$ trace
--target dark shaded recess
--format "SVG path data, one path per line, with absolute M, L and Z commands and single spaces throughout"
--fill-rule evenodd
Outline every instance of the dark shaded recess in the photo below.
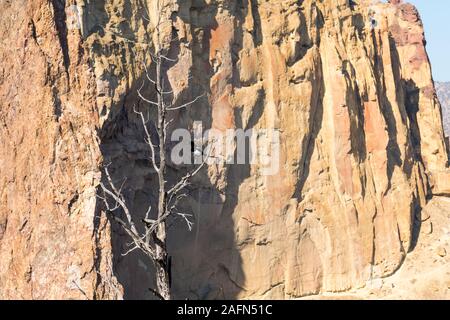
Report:
M 372 35 L 374 46 L 376 50 L 375 59 L 375 73 L 377 81 L 377 90 L 382 103 L 382 108 L 388 128 L 389 137 L 389 141 L 387 149 L 388 161 L 388 166 L 389 188 L 391 187 L 391 179 L 395 166 L 399 166 L 407 174 L 408 178 L 411 178 L 414 166 L 418 163 L 423 164 L 421 153 L 421 143 L 420 132 L 417 120 L 417 113 L 419 110 L 419 90 L 416 85 L 412 80 L 406 81 L 400 78 L 400 60 L 396 45 L 392 38 L 389 39 L 392 63 L 393 69 L 394 77 L 397 84 L 397 88 L 398 105 L 401 107 L 404 101 L 405 110 L 400 109 L 403 124 L 407 124 L 405 117 L 409 119 L 409 139 L 410 144 L 407 147 L 404 164 L 402 161 L 398 143 L 396 138 L 397 134 L 397 126 L 393 112 L 393 108 L 386 95 L 386 88 L 385 79 L 379 77 L 384 67 L 379 57 L 375 39 L 375 34 L 372 30 Z M 411 243 L 408 252 L 414 250 L 420 233 L 421 225 L 422 206 L 418 197 L 412 194 L 413 198 L 410 205 L 411 223 Z
M 351 20 L 352 18 L 352 24 L 355 28 L 357 31 L 358 35 L 360 39 L 364 39 L 366 35 L 365 32 L 365 25 L 366 25 L 364 17 L 359 13 L 352 15 Z
M 422 223 L 422 206 L 419 199 L 418 198 L 414 196 L 413 201 L 411 205 L 411 213 L 410 211 L 412 224 L 411 227 L 411 241 L 410 246 L 408 249 L 408 253 L 413 251 L 417 245 L 420 234 L 421 227 Z
M 448 156 L 448 160 L 447 167 L 449 167 L 450 165 L 450 137 L 447 137 L 447 135 L 444 139 L 445 145 L 447 152 Z
M 357 82 L 351 79 L 356 79 L 356 71 L 350 61 L 343 61 L 343 66 L 342 71 L 347 84 L 347 88 L 351 90 L 346 90 L 346 104 L 349 115 L 350 123 L 350 131 L 351 149 L 350 153 L 354 156 L 358 164 L 364 163 L 367 157 L 366 138 L 364 126 L 365 120 L 363 98 L 365 102 L 368 97 L 362 97 Z M 361 191 L 364 199 L 366 192 L 366 187 L 367 180 L 364 174 L 360 178 L 360 182 L 363 187 Z M 356 217 L 358 220 L 358 215 Z
M 53 110 L 54 114 L 58 120 L 61 117 L 62 113 L 62 103 L 60 98 L 60 94 L 56 86 L 52 88 L 52 95 L 54 100 L 53 103 Z
M 419 102 L 420 90 L 417 86 L 413 80 L 403 80 L 403 87 L 405 91 L 405 103 L 407 115 L 409 119 L 411 135 L 411 139 L 412 147 L 414 151 L 413 155 L 415 160 L 422 161 L 421 140 L 420 129 L 418 125 L 417 113 L 419 112 Z
M 387 156 L 388 160 L 387 167 L 387 173 L 389 180 L 389 190 L 391 186 L 391 180 L 395 166 L 402 167 L 401 151 L 400 151 L 397 139 L 397 134 L 398 132 L 392 105 L 386 95 L 386 87 L 385 78 L 380 76 L 383 74 L 384 67 L 383 62 L 380 58 L 381 54 L 377 44 L 375 31 L 373 29 L 371 33 L 373 46 L 375 49 L 373 65 L 377 92 L 381 106 L 382 113 L 386 123 L 387 127 L 389 141 L 387 147 Z
M 301 164 L 298 170 L 298 177 L 294 193 L 292 197 L 302 201 L 302 194 L 304 186 L 309 176 L 312 156 L 315 148 L 315 144 L 322 126 L 323 120 L 323 112 L 324 84 L 322 76 L 323 74 L 323 66 L 320 64 L 320 85 L 316 92 L 312 94 L 317 98 L 311 102 L 316 107 L 310 111 L 314 114 L 311 118 L 309 130 L 310 134 L 305 136 L 302 142 L 302 150 L 305 150 L 302 155 Z
M 346 101 L 350 120 L 351 144 L 351 152 L 359 163 L 365 162 L 367 156 L 366 141 L 364 126 L 365 120 L 363 100 L 360 93 L 359 87 L 356 81 L 352 81 L 351 79 L 356 79 L 356 72 L 350 61 L 343 61 L 343 67 L 342 71 L 345 76 L 345 79 L 347 83 L 347 88 L 351 89 L 346 91 Z
M 349 0 L 349 5 L 352 11 L 353 9 L 354 11 L 355 6 L 357 6 L 357 2 L 356 4 L 355 1 L 351 0 Z
M 408 114 L 407 107 L 408 106 L 405 88 L 404 81 L 401 77 L 401 62 L 395 41 L 390 35 L 389 39 L 390 45 L 390 50 L 393 69 L 394 78 L 396 83 L 396 90 L 397 102 L 400 109 L 401 119 L 403 125 L 407 126 L 410 121 Z M 408 141 L 411 142 L 407 145 L 406 150 L 405 158 L 403 166 L 403 170 L 406 174 L 409 179 L 412 175 L 414 166 L 417 160 L 415 154 L 414 145 L 411 141 L 412 141 L 411 130 L 408 130 Z
M 203 252 L 201 256 L 194 252 L 183 252 L 183 258 L 176 255 L 180 247 L 192 248 L 191 244 L 196 238 L 195 230 L 189 234 L 184 223 L 176 218 L 169 220 L 168 249 L 173 265 L 173 279 L 172 288 L 176 299 L 234 299 L 241 290 L 244 279 L 239 252 L 236 247 L 232 215 L 236 206 L 240 183 L 249 175 L 249 168 L 242 166 L 231 166 L 226 169 L 229 184 L 224 192 L 209 183 L 204 170 L 199 173 L 188 190 L 190 199 L 181 205 L 187 213 L 195 214 L 191 199 L 201 204 L 204 199 L 219 199 L 225 192 L 226 198 L 221 212 L 202 212 L 201 220 L 195 215 L 195 221 L 205 242 L 199 243 Z M 144 138 L 142 125 L 133 111 L 133 105 L 142 110 L 152 119 L 156 119 L 156 113 L 139 101 L 136 92 L 145 79 L 145 75 L 133 82 L 120 103 L 113 105 L 108 119 L 99 132 L 102 153 L 114 181 L 119 185 L 123 184 L 123 193 L 135 216 L 135 221 L 141 221 L 148 206 L 156 207 L 157 195 L 157 179 L 149 161 L 150 153 L 143 143 Z M 192 42 L 188 43 L 187 39 L 178 39 L 173 45 L 168 55 L 173 59 L 178 56 L 181 43 L 188 44 L 193 53 L 192 58 L 191 78 L 186 88 L 177 98 L 176 104 L 181 104 L 202 93 L 210 94 L 210 81 L 214 73 L 209 58 L 211 31 L 217 28 L 217 8 L 215 4 L 207 5 L 204 0 L 199 0 L 190 2 L 178 0 L 179 12 L 173 14 L 191 26 Z M 126 256 L 121 255 L 129 249 L 130 240 L 116 223 L 112 221 L 113 271 L 124 288 L 124 299 L 155 299 L 148 289 L 154 287 L 152 262 L 137 250 Z M 203 121 L 203 131 L 211 127 L 211 106 L 208 99 L 202 99 L 199 103 L 188 109 L 181 109 L 175 113 L 177 128 L 191 128 L 194 121 L 199 120 Z M 217 256 L 217 246 L 227 248 L 226 256 L 234 257 L 231 268 L 225 256 L 222 264 L 211 265 L 211 272 L 195 276 L 197 285 L 192 285 L 192 281 L 178 272 L 179 265 L 194 265 L 202 257 Z M 107 15 L 102 4 L 100 2 L 92 4 L 96 9 L 86 8 L 87 12 L 95 12 L 98 17 L 90 16 L 91 32 L 104 30 L 107 23 Z M 168 181 L 170 186 L 193 167 L 169 165 L 168 172 Z M 237 17 L 233 51 L 239 52 L 242 47 L 242 17 Z M 263 102 L 263 94 L 255 109 L 248 127 L 254 126 L 262 114 Z M 155 98 L 155 89 L 147 83 L 143 92 L 147 98 Z M 158 144 L 155 126 L 148 123 L 154 144 Z M 99 216 L 104 209 L 99 202 L 95 224 L 97 234 Z M 113 54 L 118 47 L 114 49 L 97 47 L 106 54 Z M 96 269 L 101 265 L 101 251 L 97 250 Z M 233 70 L 233 76 L 228 80 L 237 86 L 235 74 L 238 70 Z M 235 1 L 226 4 L 233 13 Z M 127 32 L 129 26 L 121 25 L 121 31 Z M 154 66 L 149 66 L 150 73 L 155 74 Z M 236 123 L 242 122 L 238 111 Z M 201 265 L 209 265 L 210 261 L 201 261 Z M 172 66 L 168 63 L 164 67 L 167 71 Z M 103 280 L 99 277 L 97 285 L 100 286 Z M 175 37 L 178 30 L 173 29 Z M 169 127 L 169 135 L 173 129 Z M 165 83 L 170 84 L 167 78 Z
M 292 198 L 297 198 L 300 202 L 302 199 L 302 191 L 310 173 L 310 164 L 315 147 L 316 140 L 321 129 L 323 120 L 323 103 L 324 93 L 323 70 L 322 62 L 320 61 L 318 76 L 320 77 L 320 85 L 311 96 L 316 97 L 312 99 L 311 105 L 316 107 L 311 109 L 312 115 L 309 130 L 310 134 L 305 136 L 302 142 L 302 150 L 306 150 L 303 153 L 298 171 L 298 178 Z M 316 39 L 312 39 L 314 45 L 320 46 L 320 32 L 324 25 L 324 19 L 320 10 L 313 4 L 313 10 L 315 13 L 315 20 L 314 22 L 315 26 L 318 30 Z M 301 13 L 302 23 L 307 23 L 303 13 Z M 303 4 L 301 0 L 300 5 Z
M 254 20 L 253 38 L 255 47 L 259 46 L 262 44 L 263 38 L 262 32 L 261 19 L 259 12 L 259 8 L 258 0 L 248 0 L 249 1 L 251 6 L 252 16 Z M 241 0 L 240 1 L 240 2 L 245 1 L 247 0 Z
M 240 76 L 238 67 L 239 58 L 239 54 L 243 48 L 243 36 L 244 32 L 243 25 L 247 16 L 252 15 L 254 23 L 252 32 L 253 46 L 256 48 L 262 44 L 263 38 L 261 26 L 261 20 L 259 12 L 259 5 L 257 0 L 238 0 L 236 3 L 234 12 L 236 12 L 234 30 L 234 40 L 232 46 L 232 55 L 233 69 L 232 82 L 235 89 L 250 86 L 255 83 L 240 83 Z M 250 7 L 251 12 L 248 11 Z
M 307 26 L 307 22 L 304 11 L 304 7 L 301 7 L 302 1 L 299 1 L 297 11 L 300 21 L 300 27 L 294 31 L 300 35 L 300 40 L 295 45 L 295 50 L 296 54 L 289 60 L 287 61 L 287 65 L 290 66 L 294 65 L 296 62 L 301 60 L 306 54 L 309 49 L 313 47 L 313 39 L 310 38 L 309 33 L 310 28 Z
M 317 6 L 315 2 L 312 6 L 313 11 L 315 15 L 315 27 L 317 28 L 316 39 L 311 39 L 319 46 L 320 44 L 320 30 L 324 27 L 325 23 L 325 19 L 322 12 L 321 11 Z
M 59 40 L 63 55 L 65 69 L 67 72 L 70 65 L 70 59 L 68 47 L 67 38 L 68 32 L 66 22 L 66 14 L 65 10 L 66 0 L 52 0 L 51 2 L 53 7 L 54 13 L 55 24 L 57 31 Z
M 395 82 L 397 83 L 397 97 L 402 119 L 402 124 L 409 125 L 408 136 L 409 144 L 407 147 L 403 169 L 409 178 L 412 177 L 414 165 L 420 162 L 420 170 L 423 170 L 423 162 L 421 154 L 421 142 L 420 131 L 417 120 L 417 113 L 419 110 L 419 90 L 417 86 L 412 80 L 406 81 L 401 78 L 400 66 L 401 67 L 400 59 L 394 39 L 391 36 L 389 39 L 391 52 L 392 66 L 398 66 L 393 68 Z M 420 233 L 422 221 L 422 206 L 419 199 L 414 195 L 411 205 L 411 243 L 408 252 L 413 251 L 417 244 Z M 431 189 L 427 180 L 426 183 L 427 192 L 429 193 Z M 431 195 L 427 194 L 427 198 Z
M 245 281 L 242 269 L 240 254 L 235 242 L 234 223 L 232 218 L 238 199 L 239 186 L 249 175 L 249 166 L 243 165 L 227 165 L 225 169 L 228 184 L 224 190 L 219 190 L 205 179 L 191 190 L 191 196 L 199 203 L 207 202 L 212 199 L 218 199 L 225 194 L 225 200 L 222 204 L 222 209 L 217 212 L 201 212 L 201 219 L 198 223 L 200 238 L 210 242 L 199 244 L 204 257 L 218 256 L 217 247 L 227 248 L 221 261 L 216 265 L 211 265 L 211 273 L 200 276 L 201 282 L 200 287 L 190 288 L 189 297 L 195 299 L 235 299 L 240 291 L 245 290 L 241 284 Z M 209 92 L 211 78 L 214 74 L 214 70 L 209 59 L 211 31 L 218 26 L 216 19 L 217 8 L 214 4 L 208 5 L 203 1 L 195 1 L 189 9 L 184 1 L 179 0 L 180 12 L 187 12 L 197 11 L 195 16 L 202 16 L 196 22 L 184 14 L 179 14 L 184 22 L 191 24 L 193 41 L 191 48 L 193 52 L 193 64 L 191 86 L 197 83 L 205 91 Z M 248 5 L 243 1 L 225 2 L 222 8 L 231 12 L 236 12 L 234 28 L 234 39 L 231 45 L 233 69 L 228 81 L 235 89 L 243 86 L 239 81 L 239 72 L 237 68 L 239 57 L 239 53 L 242 49 L 243 38 L 243 31 L 242 27 L 247 11 Z M 209 129 L 212 123 L 211 114 L 212 105 L 208 104 L 202 109 L 209 111 L 206 115 L 204 111 L 199 114 L 191 114 L 188 118 L 202 120 L 204 129 Z M 253 126 L 258 120 L 262 113 L 263 104 L 254 107 L 257 114 L 252 115 L 249 126 Z M 236 128 L 242 128 L 242 120 L 238 111 L 235 115 Z M 186 285 L 178 281 L 181 287 Z M 187 288 L 179 288 L 180 292 Z M 203 262 L 209 265 L 209 260 Z M 185 261 L 188 265 L 192 262 Z M 195 241 L 193 236 L 191 241 Z
M 312 4 L 311 9 L 311 19 L 314 20 L 314 26 L 308 26 L 307 21 L 305 14 L 305 8 L 301 5 L 303 5 L 303 0 L 299 0 L 297 4 L 297 13 L 299 17 L 300 21 L 300 25 L 296 33 L 300 34 L 300 39 L 295 45 L 295 50 L 296 54 L 292 58 L 287 61 L 287 66 L 293 66 L 297 62 L 303 59 L 307 52 L 315 45 L 320 46 L 320 31 L 324 25 L 324 20 L 322 12 L 318 8 L 315 3 Z M 310 31 L 313 27 L 317 29 L 317 34 L 315 39 L 311 39 L 310 35 Z
M 406 110 L 410 125 L 411 142 L 412 146 L 412 153 L 411 155 L 416 162 L 419 162 L 423 165 L 421 146 L 421 141 L 420 130 L 417 119 L 417 114 L 419 111 L 419 102 L 420 90 L 417 86 L 414 81 L 410 80 L 406 81 L 403 80 L 402 85 L 404 89 L 405 103 Z M 409 251 L 414 250 L 418 240 L 420 233 L 422 218 L 422 213 L 421 215 L 422 208 L 419 200 L 414 198 L 415 202 L 412 204 L 411 211 L 411 218 L 413 222 L 411 230 L 412 234 L 412 239 Z M 427 182 L 428 197 L 431 196 L 429 183 Z

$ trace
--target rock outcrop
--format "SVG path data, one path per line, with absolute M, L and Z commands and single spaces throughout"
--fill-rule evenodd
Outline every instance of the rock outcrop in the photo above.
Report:
M 436 85 L 436 91 L 440 102 L 442 107 L 443 119 L 445 136 L 450 138 L 450 82 L 437 82 Z
M 224 131 L 235 128 L 279 130 L 281 139 L 279 173 L 269 176 L 261 174 L 261 165 L 213 165 L 196 177 L 186 206 L 194 214 L 196 223 L 191 233 L 181 226 L 171 230 L 169 249 L 173 257 L 173 289 L 177 298 L 294 298 L 325 292 L 340 292 L 364 286 L 367 281 L 393 274 L 414 248 L 422 219 L 421 211 L 430 196 L 447 194 L 448 171 L 441 112 L 433 83 L 419 14 L 413 6 L 396 0 L 386 4 L 377 1 L 251 0 L 167 0 L 161 14 L 171 20 L 165 31 L 178 35 L 170 54 L 179 60 L 166 71 L 175 98 L 181 102 L 205 91 L 208 97 L 191 109 L 177 113 L 177 124 L 190 129 L 194 120 L 203 120 L 204 127 Z M 96 195 L 102 165 L 109 164 L 116 180 L 125 181 L 124 191 L 137 210 L 152 201 L 156 189 L 147 151 L 133 107 L 140 104 L 135 90 L 143 85 L 143 63 L 150 65 L 155 16 L 155 1 L 18 0 L 1 2 L 0 99 L 0 298 L 88 298 L 105 299 L 150 297 L 148 261 L 136 253 L 124 256 L 129 240 L 107 218 Z M 145 94 L 155 94 L 150 86 Z

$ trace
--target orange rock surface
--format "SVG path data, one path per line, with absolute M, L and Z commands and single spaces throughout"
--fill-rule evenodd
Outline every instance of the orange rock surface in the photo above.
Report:
M 296 298 L 326 292 L 340 292 L 366 286 L 367 281 L 392 275 L 414 248 L 422 213 L 431 195 L 449 195 L 447 159 L 440 108 L 434 89 L 420 18 L 415 8 L 398 0 L 385 3 L 371 1 L 257 0 L 166 0 L 161 15 L 172 18 L 162 32 L 166 35 L 176 31 L 178 38 L 172 53 L 179 61 L 167 68 L 167 79 L 177 101 L 185 101 L 205 91 L 208 97 L 191 109 L 176 114 L 177 123 L 188 128 L 199 119 L 207 129 L 274 129 L 280 131 L 280 171 L 275 175 L 263 176 L 260 165 L 214 165 L 195 179 L 186 208 L 196 216 L 194 230 L 189 232 L 180 224 L 170 230 L 169 252 L 173 257 L 173 289 L 176 297 L 196 299 L 233 298 L 275 299 Z M 124 190 L 139 214 L 156 195 L 155 181 L 133 105 L 139 104 L 136 92 L 143 82 L 143 61 L 150 65 L 149 53 L 154 47 L 155 0 L 148 0 L 148 14 L 141 6 L 141 1 L 22 0 L 1 2 L 0 31 L 0 298 L 38 299 L 63 298 L 85 299 L 150 298 L 151 272 L 144 257 L 136 253 L 125 256 L 129 241 L 116 225 L 110 223 L 96 195 L 103 164 L 110 164 L 115 180 L 128 179 Z M 145 94 L 155 95 L 150 85 Z

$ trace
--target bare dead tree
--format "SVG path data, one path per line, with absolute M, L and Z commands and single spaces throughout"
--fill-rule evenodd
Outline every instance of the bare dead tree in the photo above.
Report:
M 200 100 L 204 95 L 198 96 L 192 100 L 174 106 L 172 91 L 167 90 L 165 83 L 165 64 L 170 63 L 176 63 L 177 59 L 169 58 L 168 53 L 175 40 L 170 38 L 169 43 L 164 43 L 161 31 L 162 24 L 170 21 L 162 21 L 160 1 L 158 0 L 157 5 L 158 16 L 155 28 L 156 43 L 154 51 L 150 53 L 155 70 L 155 78 L 152 77 L 144 60 L 145 78 L 143 84 L 137 91 L 138 96 L 148 109 L 156 109 L 157 117 L 155 123 L 141 111 L 134 109 L 143 127 L 145 141 L 150 153 L 150 164 L 156 172 L 159 184 L 157 208 L 148 207 L 144 219 L 136 222 L 136 217 L 125 197 L 122 189 L 125 181 L 120 184 L 114 181 L 110 173 L 108 165 L 103 167 L 105 180 L 100 184 L 102 194 L 98 196 L 103 202 L 108 213 L 121 227 L 132 240 L 132 247 L 125 255 L 135 250 L 139 250 L 151 259 L 155 268 L 155 275 L 156 289 L 150 289 L 157 297 L 163 300 L 168 300 L 172 298 L 170 286 L 170 270 L 171 266 L 168 261 L 167 242 L 167 219 L 172 216 L 182 217 L 190 231 L 193 224 L 191 216 L 179 209 L 180 201 L 187 196 L 186 189 L 192 179 L 204 166 L 210 154 L 204 156 L 201 164 L 169 186 L 167 179 L 167 168 L 169 155 L 166 147 L 168 136 L 167 130 L 170 123 L 174 122 L 173 111 L 190 107 Z M 154 87 L 156 94 L 156 100 L 145 97 L 142 91 L 147 82 Z M 153 124 L 156 129 L 158 139 L 153 139 L 148 124 Z M 156 220 L 150 218 L 156 216 Z

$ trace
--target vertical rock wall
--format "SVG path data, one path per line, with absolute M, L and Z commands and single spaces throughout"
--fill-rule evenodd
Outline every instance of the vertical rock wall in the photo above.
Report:
M 224 133 L 228 129 L 274 129 L 280 131 L 280 169 L 277 175 L 264 176 L 260 165 L 213 165 L 195 179 L 186 208 L 195 215 L 196 225 L 190 233 L 181 224 L 170 232 L 170 251 L 173 256 L 175 296 L 182 298 L 293 298 L 325 291 L 337 292 L 364 285 L 367 280 L 393 274 L 416 243 L 423 205 L 447 167 L 440 108 L 434 89 L 419 15 L 413 6 L 399 2 L 385 3 L 374 1 L 182 0 L 166 2 L 161 13 L 171 21 L 163 33 L 175 32 L 178 38 L 170 54 L 180 60 L 168 69 L 168 80 L 178 102 L 206 92 L 209 96 L 193 108 L 176 114 L 177 124 L 190 129 L 194 120 Z M 142 85 L 144 60 L 149 67 L 156 2 L 139 0 L 81 1 L 2 1 L 5 18 L 0 25 L 2 38 L 0 80 L 0 136 L 0 298 L 118 298 L 148 298 L 149 275 L 148 262 L 137 253 L 122 257 L 129 241 L 114 224 L 111 228 L 95 195 L 102 163 L 109 164 L 116 180 L 127 178 L 126 194 L 139 213 L 155 197 L 154 179 L 133 107 L 141 107 L 135 92 Z M 146 94 L 154 94 L 150 86 Z M 175 178 L 180 170 L 171 172 Z

